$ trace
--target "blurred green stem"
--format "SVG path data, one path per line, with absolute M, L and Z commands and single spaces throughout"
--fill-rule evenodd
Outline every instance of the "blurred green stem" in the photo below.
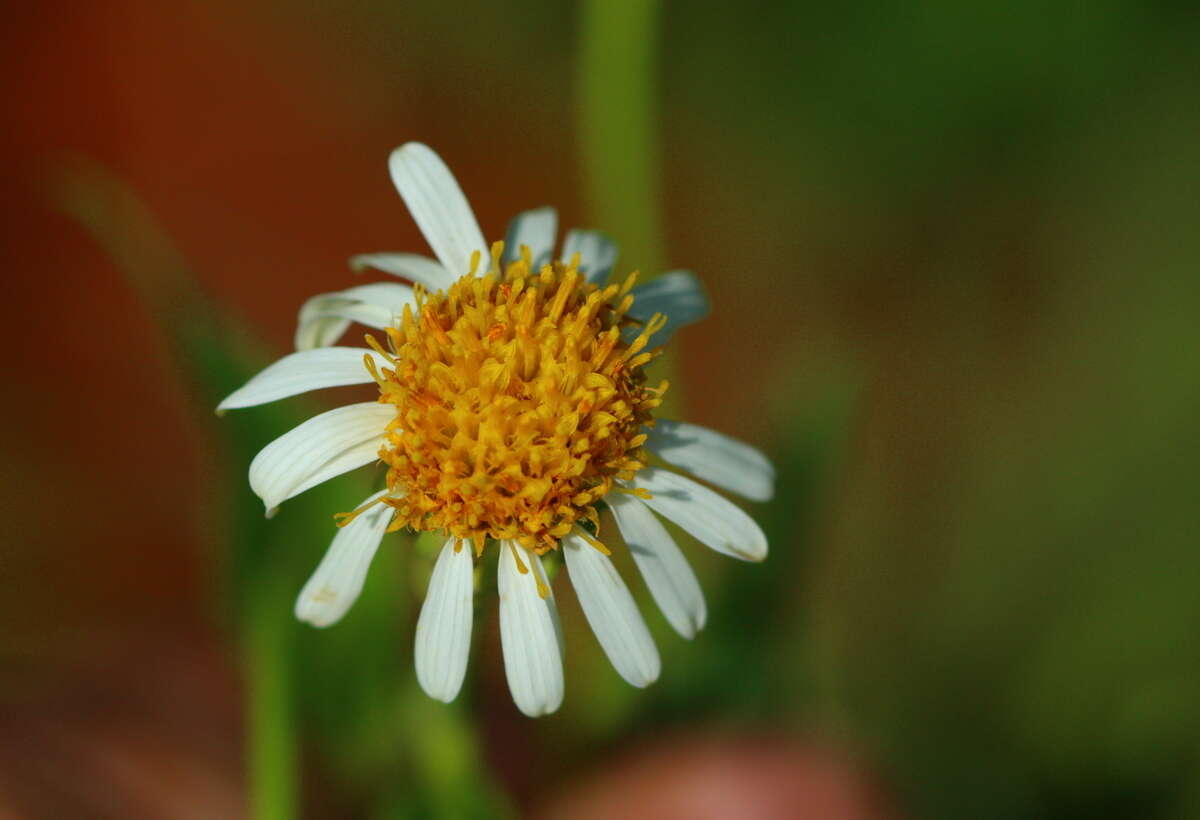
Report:
M 660 9 L 657 0 L 584 0 L 580 56 L 578 127 L 585 171 L 586 196 L 590 217 L 621 244 L 623 258 L 641 273 L 640 281 L 645 282 L 662 272 L 665 262 L 657 121 L 659 103 L 657 61 Z M 674 358 L 668 353 L 654 362 L 653 376 L 675 382 Z M 668 415 L 678 411 L 682 395 L 677 385 L 666 394 L 662 411 Z
M 663 259 L 656 118 L 657 108 L 656 58 L 659 9 L 656 0 L 584 0 L 583 9 L 580 73 L 579 133 L 586 178 L 587 199 L 592 219 L 620 241 L 628 259 L 645 274 L 654 275 L 662 269 Z
M 244 663 L 247 706 L 247 769 L 249 781 L 251 816 L 255 820 L 287 820 L 296 816 L 296 763 L 294 751 L 296 746 L 291 716 L 287 637 L 290 626 L 290 603 L 280 595 L 259 594 L 252 604 L 245 630 Z
M 47 179 L 47 197 L 65 213 L 77 220 L 111 256 L 153 319 L 160 323 L 171 358 L 167 364 L 184 378 L 183 385 L 193 391 L 188 402 L 211 420 L 209 409 L 248 376 L 245 364 L 223 344 L 229 332 L 217 325 L 188 265 L 150 210 L 122 180 L 97 161 L 84 155 L 63 155 Z M 289 631 L 292 627 L 290 590 L 279 588 L 269 574 L 256 566 L 254 572 L 243 567 L 250 593 L 240 616 L 246 708 L 246 766 L 252 818 L 259 820 L 285 820 L 296 816 L 296 761 L 289 665 Z M 265 529 L 260 504 L 242 492 L 231 531 L 230 553 L 235 563 L 261 548 Z M 255 452 L 246 440 L 240 442 L 239 452 Z

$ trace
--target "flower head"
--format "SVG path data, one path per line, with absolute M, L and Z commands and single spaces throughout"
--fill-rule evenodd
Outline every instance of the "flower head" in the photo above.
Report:
M 267 446 L 250 465 L 250 484 L 272 512 L 282 501 L 343 472 L 377 461 L 386 467 L 385 488 L 341 516 L 333 543 L 296 603 L 296 616 L 320 627 L 337 621 L 359 595 L 373 554 L 388 530 L 431 531 L 445 535 L 417 626 L 415 661 L 419 682 L 432 697 L 452 701 L 461 687 L 469 654 L 475 561 L 497 552 L 501 632 L 508 683 L 519 709 L 534 716 L 554 711 L 562 700 L 561 638 L 551 584 L 541 563 L 546 552 L 560 551 L 584 613 L 618 673 L 635 686 L 646 686 L 660 674 L 658 652 L 626 586 L 611 563 L 600 514 L 609 510 L 652 595 L 674 628 L 688 638 L 704 625 L 705 607 L 699 583 L 656 512 L 715 550 L 746 560 L 763 560 L 768 546 L 760 528 L 739 508 L 706 486 L 650 463 L 653 456 L 755 501 L 772 494 L 774 471 L 759 451 L 706 428 L 654 417 L 667 383 L 649 384 L 644 368 L 676 329 L 705 316 L 708 304 L 693 275 L 677 270 L 639 287 L 636 273 L 608 284 L 616 253 L 614 244 L 596 231 L 570 231 L 555 257 L 556 214 L 547 207 L 518 215 L 504 240 L 488 247 L 458 184 L 438 156 L 422 144 L 410 143 L 392 152 L 392 178 L 438 259 L 394 253 L 354 256 L 351 267 L 384 271 L 415 283 L 374 283 L 314 297 L 301 308 L 295 352 L 274 363 L 221 403 L 220 410 L 259 404 L 317 388 L 374 381 L 379 399 L 319 414 Z M 369 349 L 333 346 L 354 321 L 383 332 L 368 338 Z

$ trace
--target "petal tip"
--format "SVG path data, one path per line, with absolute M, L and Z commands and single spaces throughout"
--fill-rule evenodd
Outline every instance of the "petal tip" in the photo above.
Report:
M 435 152 L 427 145 L 418 141 L 408 141 L 393 149 L 389 156 L 389 162 L 394 162 L 399 161 L 406 156 L 435 154 Z
M 654 652 L 643 659 L 635 673 L 628 676 L 622 675 L 628 683 L 638 688 L 645 688 L 655 683 L 660 677 L 662 668 L 661 657 L 655 648 Z
M 324 628 L 329 626 L 337 619 L 330 619 L 321 607 L 307 606 L 302 596 L 297 602 L 294 611 L 295 618 L 300 621 L 312 627 L 319 628 Z
M 768 556 L 768 551 L 766 545 L 764 544 L 761 550 L 755 550 L 751 552 L 743 551 L 741 553 L 749 563 L 761 563 L 765 561 Z
M 458 685 L 452 686 L 447 685 L 444 681 L 431 681 L 427 679 L 419 673 L 417 676 L 419 685 L 426 695 L 432 699 L 447 704 L 452 703 L 456 698 L 461 688 L 461 680 Z
M 636 680 L 629 680 L 628 682 L 636 688 L 646 688 L 653 684 L 658 680 L 661 670 L 655 670 L 652 675 L 646 675 L 641 677 Z
M 556 700 L 551 700 L 530 704 L 516 703 L 518 710 L 527 717 L 535 719 L 552 714 L 560 708 L 562 700 L 561 697 Z

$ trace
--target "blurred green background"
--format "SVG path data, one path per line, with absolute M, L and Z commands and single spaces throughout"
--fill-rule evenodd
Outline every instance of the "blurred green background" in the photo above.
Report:
M 3 22 L 5 324 L 15 335 L 5 369 L 5 545 L 0 557 L 0 815 L 16 817 L 303 817 L 1200 818 L 1200 505 L 1194 475 L 1200 456 L 1200 105 L 1200 19 L 1193 4 L 1142 1 L 664 4 L 638 33 L 639 3 L 601 4 L 609 30 L 576 4 L 526 0 L 489 5 L 118 0 L 12 7 Z M 304 495 L 267 523 L 244 480 L 250 454 L 308 413 L 343 401 L 341 392 L 213 418 L 216 397 L 289 347 L 296 308 L 311 294 L 350 286 L 350 253 L 426 248 L 385 174 L 387 151 L 410 138 L 432 144 L 455 170 L 490 238 L 520 209 L 554 203 L 566 224 L 604 227 L 626 241 L 621 268 L 692 267 L 710 288 L 714 316 L 681 334 L 673 362 L 681 414 L 766 448 L 780 469 L 776 501 L 752 509 L 773 543 L 765 566 L 738 565 L 684 543 L 709 597 L 709 627 L 690 643 L 671 633 L 625 565 L 664 658 L 662 679 L 644 692 L 621 683 L 589 633 L 568 584 L 557 585 L 567 637 L 567 700 L 559 714 L 533 722 L 516 713 L 503 682 L 493 593 L 481 595 L 468 687 L 452 707 L 424 698 L 411 669 L 412 629 L 430 568 L 427 552 L 396 535 L 385 542 L 360 602 L 340 625 L 321 632 L 291 621 L 291 602 L 332 535 L 329 515 L 362 497 L 354 477 Z M 642 184 L 622 187 L 605 157 L 628 161 Z

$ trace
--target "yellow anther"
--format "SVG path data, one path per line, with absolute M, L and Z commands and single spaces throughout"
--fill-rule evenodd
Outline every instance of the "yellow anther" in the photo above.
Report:
M 582 538 L 592 547 L 606 556 L 611 556 L 611 553 L 606 546 L 596 539 L 580 528 L 576 528 L 575 534 Z
M 529 570 L 519 554 L 519 548 L 514 544 L 510 542 L 509 547 L 517 567 L 519 573 L 523 575 L 529 573 Z
M 335 523 L 338 528 L 344 527 L 360 515 L 375 505 L 385 501 L 385 497 L 381 497 L 373 500 L 352 511 L 348 512 L 337 513 L 334 515 Z
M 497 273 L 501 271 L 501 260 L 505 245 L 504 241 L 497 241 L 491 246 L 490 253 L 490 262 L 489 273 Z
M 372 334 L 365 334 L 364 339 L 368 346 L 392 364 L 396 363 L 394 355 L 385 350 L 377 339 Z
M 364 354 L 363 360 L 365 367 L 375 382 L 383 386 L 384 380 L 380 375 L 374 358 L 369 354 Z

